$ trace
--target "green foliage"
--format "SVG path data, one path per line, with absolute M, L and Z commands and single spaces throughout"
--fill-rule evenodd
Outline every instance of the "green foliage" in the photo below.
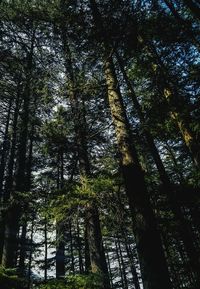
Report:
M 77 207 L 83 207 L 89 202 L 94 201 L 101 203 L 101 201 L 105 195 L 114 190 L 115 186 L 115 181 L 112 179 L 107 177 L 101 176 L 94 178 L 89 178 L 85 176 L 82 176 L 79 184 L 76 183 L 67 187 L 65 192 L 65 188 L 61 195 L 60 193 L 56 199 L 51 200 L 48 209 L 48 215 L 57 221 L 61 221 L 66 217 L 66 213 L 69 209 L 72 215 L 72 210 L 76 211 Z
M 6 269 L 2 267 L 0 267 L 0 288 L 3 289 L 24 289 L 28 288 L 26 280 L 23 279 L 18 277 L 15 270 L 13 269 Z
M 98 274 L 92 274 L 92 273 L 88 275 L 78 275 L 80 274 L 74 275 L 70 275 L 65 278 L 67 279 L 61 280 L 52 280 L 50 281 L 46 284 L 40 286 L 39 288 L 42 289 L 99 289 L 101 285 L 101 276 Z

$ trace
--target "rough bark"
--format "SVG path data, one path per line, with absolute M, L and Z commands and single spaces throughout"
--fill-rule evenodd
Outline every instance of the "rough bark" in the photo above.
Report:
M 124 177 L 126 191 L 133 219 L 133 225 L 142 274 L 143 283 L 145 289 L 165 288 L 168 289 L 171 287 L 167 266 L 163 250 L 160 236 L 150 202 L 144 180 L 144 174 L 139 164 L 136 152 L 132 142 L 132 138 L 128 121 L 123 104 L 122 99 L 114 69 L 111 57 L 108 57 L 105 64 L 105 74 L 108 90 L 108 97 L 112 116 L 115 127 L 118 148 L 121 155 L 121 163 L 122 173 Z
M 119 152 L 121 157 L 121 167 L 126 191 L 132 216 L 133 224 L 133 228 L 135 236 L 141 269 L 144 288 L 149 289 L 172 288 L 170 280 L 159 231 L 158 230 L 156 221 L 150 202 L 144 179 L 144 175 L 139 163 L 136 151 L 133 145 L 131 132 L 119 88 L 119 85 L 115 73 L 109 41 L 102 23 L 100 15 L 95 0 L 90 0 L 90 3 L 95 24 L 97 28 L 104 37 L 102 41 L 104 46 L 104 68 L 108 94 L 108 99 L 115 130 Z

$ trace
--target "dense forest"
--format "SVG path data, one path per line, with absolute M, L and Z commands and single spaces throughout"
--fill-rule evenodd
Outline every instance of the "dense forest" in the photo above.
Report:
M 200 283 L 200 70 L 200 2 L 196 0 L 0 0 L 0 7 L 0 289 L 7 289 L 184 289 L 200 289 Z

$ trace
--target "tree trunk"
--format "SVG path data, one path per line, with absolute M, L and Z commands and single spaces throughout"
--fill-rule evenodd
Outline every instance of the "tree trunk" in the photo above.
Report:
M 121 261 L 119 253 L 118 243 L 117 240 L 117 236 L 115 239 L 115 246 L 117 258 L 118 263 L 119 267 L 119 271 L 121 280 L 121 285 L 123 289 L 124 289 L 124 282 L 122 268 Z
M 84 233 L 84 245 L 85 243 L 84 249 L 85 249 L 84 251 L 85 255 L 84 253 L 85 257 L 85 273 L 88 274 L 90 270 L 91 266 L 90 257 L 89 247 L 88 240 L 88 231 L 87 233 L 88 228 L 86 220 L 86 216 L 84 219 L 85 230 Z
M 132 142 L 132 137 L 128 121 L 123 104 L 118 82 L 115 73 L 112 57 L 111 50 L 109 47 L 109 39 L 101 21 L 101 16 L 98 10 L 95 0 L 90 0 L 90 3 L 95 24 L 97 29 L 100 31 L 103 38 L 104 52 L 105 77 L 107 85 L 108 95 L 108 100 L 115 129 L 118 147 L 121 158 L 121 166 L 126 192 L 129 202 L 133 223 L 133 228 L 135 236 L 139 258 L 142 275 L 143 283 L 145 289 L 168 289 L 172 288 L 169 276 L 169 274 L 163 250 L 160 234 L 158 230 L 156 221 L 150 202 L 144 180 L 144 176 L 138 160 L 137 154 Z
M 85 113 L 84 100 L 78 98 L 79 96 L 76 87 L 73 65 L 71 56 L 71 52 L 67 42 L 67 38 L 64 30 L 62 30 L 63 35 L 63 44 L 65 56 L 66 66 L 66 75 L 68 78 L 70 93 L 70 98 L 72 110 L 74 116 L 74 123 L 76 138 L 76 144 L 78 155 L 80 176 L 90 177 L 91 175 L 90 166 L 87 148 L 86 131 L 86 127 L 87 125 L 85 117 Z M 102 289 L 110 289 L 109 281 L 108 272 L 102 240 L 98 209 L 94 203 L 90 202 L 87 206 L 85 212 L 86 237 L 89 250 L 90 262 L 91 268 L 90 268 L 93 273 L 98 273 L 102 274 Z
M 79 221 L 77 217 L 77 246 L 78 250 L 79 266 L 79 273 L 82 274 L 84 272 L 83 265 L 82 251 L 81 248 L 81 239 L 80 232 Z
M 151 153 L 157 168 L 161 180 L 163 184 L 168 183 L 169 183 L 169 179 L 166 172 L 165 168 L 161 159 L 153 138 L 147 127 L 146 123 L 145 116 L 137 99 L 137 97 L 135 93 L 134 88 L 128 77 L 126 72 L 124 68 L 123 62 L 118 53 L 119 52 L 115 52 L 116 57 L 125 81 L 128 89 L 129 89 L 131 99 L 136 110 L 142 126 L 143 132 L 148 144 Z
M 19 271 L 22 276 L 24 275 L 25 271 L 25 264 L 26 252 L 27 246 L 26 242 L 27 228 L 27 223 L 25 220 L 24 223 L 22 227 L 22 232 L 20 238 L 20 252 L 19 267 Z
M 152 43 L 145 43 L 145 41 L 140 35 L 138 40 L 143 44 L 145 44 L 149 53 L 154 60 L 152 67 L 155 62 L 156 66 L 156 69 L 152 68 L 152 71 L 157 77 L 156 72 L 159 74 L 160 78 L 158 79 L 160 88 L 159 94 L 161 90 L 162 95 L 166 102 L 169 107 L 169 112 L 170 116 L 176 124 L 177 127 L 192 159 L 197 168 L 200 168 L 200 153 L 199 138 L 197 134 L 195 134 L 190 128 L 188 124 L 192 122 L 190 113 L 187 109 L 188 104 L 186 99 L 180 95 L 176 88 L 176 83 L 174 83 L 172 78 L 169 73 L 159 56 L 155 47 Z
M 124 283 L 124 289 L 128 289 L 128 283 L 126 274 L 126 270 L 125 266 L 122 252 L 121 243 L 119 237 L 117 237 L 117 241 L 119 250 L 119 254 L 121 262 L 122 267 L 122 271 Z
M 25 218 L 22 228 L 22 232 L 20 240 L 20 252 L 19 267 L 19 271 L 22 276 L 24 275 L 26 267 L 25 262 L 26 258 L 27 244 L 27 227 L 28 223 L 27 220 L 28 220 L 27 216 L 24 216 L 24 220 Z M 30 134 L 29 153 L 28 160 L 26 166 L 26 191 L 30 191 L 31 189 L 31 176 L 32 166 L 33 150 L 33 146 L 34 128 L 34 124 L 32 124 L 32 126 Z
M 9 105 L 6 120 L 6 122 L 4 136 L 2 148 L 1 158 L 0 167 L 0 204 L 3 200 L 3 193 L 2 191 L 3 187 L 3 183 L 5 171 L 6 161 L 6 156 L 8 149 L 8 140 L 9 142 L 8 136 L 8 132 L 10 120 L 11 109 L 12 105 L 12 97 L 9 101 Z
M 160 236 L 148 196 L 144 180 L 144 176 L 138 161 L 137 155 L 132 143 L 132 138 L 128 121 L 126 115 L 114 70 L 112 59 L 108 57 L 105 63 L 105 74 L 108 90 L 108 97 L 112 116 L 117 138 L 118 148 L 121 155 L 121 163 L 122 173 L 124 177 L 126 191 L 133 219 L 133 225 L 136 241 L 140 263 L 144 287 L 146 289 L 155 289 L 164 288 L 169 289 L 171 286 L 166 262 L 163 250 Z
M 197 4 L 193 1 L 195 0 L 183 0 L 183 1 L 185 4 L 191 11 L 195 17 L 199 20 L 200 20 L 200 5 L 199 7 L 197 2 Z
M 44 280 L 47 281 L 48 275 L 48 233 L 47 220 L 45 217 L 44 232 Z
M 8 158 L 8 171 L 7 175 L 8 175 L 5 179 L 5 184 L 4 193 L 0 196 L 4 198 L 0 201 L 6 206 L 6 203 L 9 198 L 13 182 L 13 177 L 14 157 L 15 153 L 16 145 L 17 122 L 19 113 L 19 107 L 20 89 L 20 85 L 18 84 L 17 90 L 17 94 L 15 104 L 15 108 L 12 126 L 12 134 L 11 149 L 10 154 Z M 0 210 L 1 215 L 0 218 L 0 236 L 2 236 L 0 239 L 0 264 L 2 261 L 3 250 L 5 235 L 5 215 L 6 211 L 4 210 Z
M 70 219 L 69 226 L 69 231 L 70 245 L 70 249 L 71 265 L 71 271 L 73 275 L 75 274 L 75 270 L 74 257 L 73 239 L 72 228 L 72 222 Z
M 34 219 L 32 219 L 31 224 L 31 229 L 30 244 L 30 250 L 28 264 L 28 287 L 29 289 L 32 288 L 31 285 L 31 272 L 32 264 L 33 248 L 33 242 L 34 226 Z
M 111 268 L 110 260 L 109 253 L 110 252 L 106 251 L 106 256 L 108 267 L 109 276 L 111 289 L 114 287 L 113 280 L 113 276 Z
M 128 242 L 126 236 L 124 235 L 125 246 L 127 254 L 128 259 L 130 260 L 130 266 L 133 279 L 133 281 L 135 289 L 140 289 L 139 281 L 138 276 L 134 263 L 134 259 L 133 259 L 131 250 L 128 244 Z
M 65 229 L 63 224 L 61 223 L 63 222 L 57 222 L 56 227 L 56 240 L 57 238 L 56 245 L 56 278 L 63 278 L 65 275 L 65 248 L 64 235 Z M 58 154 L 58 158 L 57 177 L 57 189 L 58 191 L 63 188 L 64 182 L 63 184 L 64 178 L 64 172 L 63 155 L 63 151 L 59 151 Z
M 35 38 L 35 30 L 32 31 L 31 47 L 29 52 L 27 56 L 27 66 L 26 85 L 23 97 L 23 111 L 21 116 L 20 139 L 18 148 L 18 152 L 16 166 L 15 183 L 13 186 L 13 192 L 8 193 L 12 199 L 12 203 L 8 209 L 7 215 L 5 219 L 5 237 L 3 253 L 3 260 L 2 264 L 6 267 L 14 267 L 16 264 L 16 256 L 18 245 L 18 240 L 17 236 L 19 231 L 19 223 L 21 216 L 22 212 L 22 208 L 21 206 L 23 202 L 18 203 L 17 197 L 18 193 L 27 192 L 27 188 L 26 187 L 27 183 L 26 176 L 26 160 L 28 137 L 28 129 L 30 113 L 29 109 L 31 94 L 31 82 L 32 74 L 33 54 Z
M 160 177 L 161 181 L 163 184 L 163 192 L 167 197 L 172 209 L 174 215 L 178 223 L 178 230 L 182 239 L 187 253 L 190 260 L 191 266 L 193 270 L 197 277 L 197 281 L 200 280 L 199 272 L 198 268 L 200 268 L 199 258 L 198 257 L 199 255 L 194 246 L 194 241 L 191 236 L 191 231 L 184 217 L 179 204 L 177 202 L 175 189 L 171 183 L 161 159 L 158 151 L 155 144 L 152 136 L 146 127 L 145 122 L 145 118 L 139 103 L 135 94 L 134 89 L 128 78 L 124 68 L 123 63 L 118 53 L 116 51 L 116 56 L 121 70 L 122 72 L 128 88 L 131 94 L 132 99 L 143 127 L 144 133 L 154 160 L 158 170 Z M 199 281 L 198 282 L 198 286 L 200 286 Z
M 58 225 L 57 223 L 56 236 L 57 240 L 56 249 L 56 278 L 63 278 L 65 275 L 65 243 L 63 239 L 64 238 L 63 233 L 64 235 L 64 228 L 62 224 L 60 222 Z

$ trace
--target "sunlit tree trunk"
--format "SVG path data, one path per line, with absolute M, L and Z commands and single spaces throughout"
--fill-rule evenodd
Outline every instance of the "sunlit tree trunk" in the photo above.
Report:
M 144 288 L 149 289 L 171 288 L 171 284 L 170 280 L 159 231 L 158 230 L 156 221 L 150 202 L 144 179 L 144 174 L 139 164 L 138 157 L 133 143 L 129 123 L 125 111 L 117 79 L 115 73 L 112 57 L 110 54 L 109 44 L 107 43 L 108 37 L 103 41 L 105 50 L 104 61 L 104 68 L 106 83 L 107 83 L 108 99 L 117 140 L 118 148 L 121 158 L 121 166 L 126 192 L 129 202 L 133 223 L 133 228 L 135 236 L 141 269 Z M 101 19 L 95 0 L 90 0 L 91 7 L 95 24 L 102 32 L 101 34 L 104 35 L 105 31 L 101 25 Z
M 151 57 L 153 57 L 153 62 L 151 63 L 152 67 L 152 72 L 155 76 L 159 75 L 158 83 L 159 89 L 159 93 L 161 92 L 164 99 L 169 108 L 169 114 L 171 118 L 175 123 L 185 144 L 192 159 L 194 163 L 199 170 L 200 166 L 200 150 L 199 139 L 198 134 L 195 134 L 191 129 L 189 125 L 192 121 L 192 118 L 188 109 L 188 104 L 186 99 L 180 95 L 167 69 L 163 63 L 153 44 L 149 42 L 146 43 L 144 39 L 139 35 L 138 39 L 141 44 L 145 45 L 148 52 Z
M 187 253 L 190 260 L 191 266 L 196 275 L 199 281 L 199 272 L 198 268 L 200 267 L 198 255 L 199 256 L 194 245 L 194 241 L 192 237 L 192 234 L 187 221 L 185 220 L 184 215 L 176 198 L 176 194 L 175 187 L 172 185 L 164 166 L 151 134 L 147 128 L 145 121 L 145 117 L 136 96 L 133 86 L 129 80 L 123 65 L 123 62 L 118 53 L 115 53 L 121 70 L 125 81 L 129 90 L 131 98 L 136 109 L 141 122 L 146 139 L 150 149 L 150 151 L 157 167 L 160 178 L 163 185 L 163 192 L 167 197 L 170 204 L 176 220 L 178 223 L 178 230 L 182 239 Z
M 108 96 L 112 117 L 115 128 L 118 146 L 121 156 L 121 163 L 122 173 L 124 177 L 126 192 L 128 197 L 133 219 L 133 225 L 140 262 L 144 287 L 145 289 L 156 288 L 171 288 L 168 271 L 160 237 L 155 218 L 153 213 L 144 181 L 144 174 L 139 164 L 137 155 L 134 147 L 133 146 L 130 129 L 126 115 L 114 70 L 112 59 L 108 57 L 105 67 L 105 75 L 108 88 Z

